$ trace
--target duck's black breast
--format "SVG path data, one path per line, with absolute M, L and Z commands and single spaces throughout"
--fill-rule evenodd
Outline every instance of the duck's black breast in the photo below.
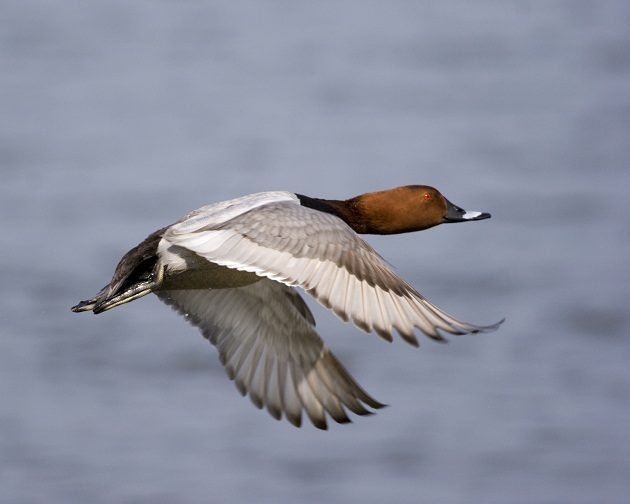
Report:
M 335 207 L 330 200 L 315 198 L 296 193 L 296 197 L 297 196 L 301 205 L 305 207 L 310 208 L 322 212 L 329 213 L 338 217 L 342 217 L 341 213 Z

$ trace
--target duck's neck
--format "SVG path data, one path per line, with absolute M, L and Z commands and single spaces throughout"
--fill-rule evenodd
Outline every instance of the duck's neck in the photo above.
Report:
M 333 200 L 317 198 L 313 198 L 299 194 L 297 194 L 301 204 L 303 206 L 334 215 L 340 218 L 345 222 L 356 232 L 362 234 L 390 234 L 391 230 L 386 229 L 382 218 L 382 214 L 371 212 L 367 212 L 361 200 L 363 195 L 346 200 Z

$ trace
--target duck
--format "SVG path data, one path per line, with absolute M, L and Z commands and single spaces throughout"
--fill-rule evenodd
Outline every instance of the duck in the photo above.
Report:
M 349 412 L 363 417 L 385 406 L 365 391 L 330 350 L 315 329 L 315 318 L 299 292 L 304 291 L 343 320 L 391 342 L 396 332 L 405 342 L 418 347 L 417 332 L 439 342 L 446 341 L 445 334 L 460 335 L 495 331 L 504 320 L 485 326 L 461 321 L 436 306 L 403 279 L 359 234 L 391 235 L 425 230 L 442 224 L 479 221 L 491 218 L 488 212 L 468 211 L 454 204 L 431 185 L 410 185 L 358 195 L 346 200 L 322 199 L 286 191 L 261 192 L 203 206 L 189 213 L 174 223 L 155 231 L 121 258 L 110 282 L 92 298 L 79 302 L 71 311 L 98 314 L 152 293 L 199 329 L 206 339 L 217 348 L 220 361 L 242 395 L 248 395 L 257 409 L 265 408 L 275 420 L 285 419 L 300 428 L 304 413 L 316 428 L 327 430 L 329 418 L 340 424 L 352 422 Z

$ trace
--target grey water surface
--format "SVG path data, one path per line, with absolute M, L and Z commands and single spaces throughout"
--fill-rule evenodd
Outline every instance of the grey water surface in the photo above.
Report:
M 621 503 L 630 501 L 630 202 L 630 3 L 621 0 L 432 2 L 412 1 L 90 1 L 7 0 L 0 7 L 0 279 L 0 503 L 51 503 Z M 391 345 L 338 320 L 310 299 L 321 335 L 367 390 L 390 407 L 348 425 L 332 425 L 328 432 L 276 421 L 241 398 L 220 367 L 215 351 L 191 326 L 151 296 L 99 316 L 71 314 L 69 307 L 106 285 L 119 256 L 154 230 L 204 204 L 262 190 L 286 189 L 313 196 L 339 198 L 414 182 L 435 185 L 457 205 L 494 214 L 490 221 L 444 226 L 416 234 L 367 238 L 403 277 L 435 303 L 460 318 L 480 324 L 508 318 L 497 333 L 453 338 L 447 346 L 424 339 L 419 350 L 398 339 Z

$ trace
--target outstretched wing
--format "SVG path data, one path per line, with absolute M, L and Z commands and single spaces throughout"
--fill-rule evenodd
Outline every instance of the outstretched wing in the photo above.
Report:
M 159 246 L 162 251 L 173 245 L 184 247 L 214 263 L 239 270 L 248 271 L 288 285 L 301 287 L 344 320 L 349 320 L 367 332 L 374 331 L 391 342 L 394 328 L 409 344 L 418 345 L 414 332 L 416 327 L 432 339 L 443 340 L 442 331 L 453 334 L 462 334 L 493 330 L 501 323 L 488 326 L 478 326 L 458 320 L 435 306 L 398 276 L 382 258 L 343 221 L 336 216 L 301 206 L 298 202 L 289 200 L 267 203 L 237 214 L 232 213 L 227 220 L 206 220 L 198 213 L 168 228 L 165 232 Z
M 157 291 L 158 298 L 173 307 L 201 330 L 204 336 L 217 347 L 221 362 L 241 393 L 249 396 L 258 409 L 264 407 L 278 420 L 284 415 L 293 424 L 300 427 L 304 410 L 315 427 L 327 429 L 326 415 L 340 423 L 350 422 L 346 408 L 361 416 L 373 413 L 363 405 L 376 409 L 383 406 L 364 391 L 325 345 L 315 330 L 313 316 L 297 292 L 286 285 L 265 278 L 246 286 L 223 289 L 200 289 Z

